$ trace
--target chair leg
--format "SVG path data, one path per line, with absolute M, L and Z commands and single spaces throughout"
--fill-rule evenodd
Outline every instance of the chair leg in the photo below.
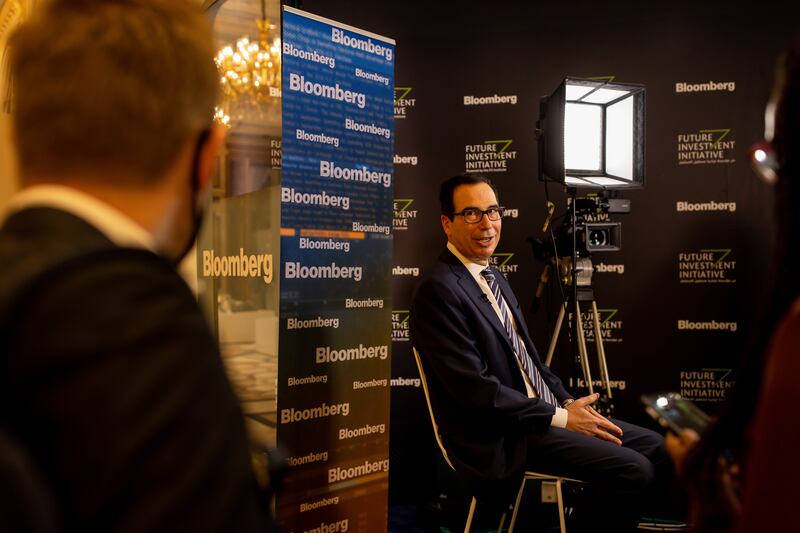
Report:
M 513 530 L 516 522 L 517 516 L 521 503 L 522 497 L 524 490 L 526 482 L 526 478 L 523 477 L 517 497 L 513 510 L 512 517 L 509 526 L 509 533 L 513 533 Z
M 465 526 L 464 533 L 469 533 L 471 528 L 472 521 L 474 516 L 477 501 L 474 496 L 471 501 L 469 512 L 467 519 L 467 521 Z
M 561 479 L 556 479 L 556 494 L 559 513 L 560 527 L 561 533 L 566 533 L 565 512 L 563 499 L 562 492 L 562 483 Z
M 500 523 L 498 527 L 498 533 L 502 533 L 506 518 L 507 513 L 505 512 L 504 511 L 501 515 Z

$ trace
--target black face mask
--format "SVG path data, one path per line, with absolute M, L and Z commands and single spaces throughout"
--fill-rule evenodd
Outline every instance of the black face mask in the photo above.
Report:
M 184 246 L 181 251 L 174 260 L 174 264 L 178 265 L 186 256 L 195 244 L 197 236 L 201 227 L 205 213 L 203 201 L 200 197 L 199 161 L 202 150 L 210 135 L 210 130 L 206 129 L 201 131 L 196 141 L 192 160 L 190 198 L 190 205 L 192 206 L 193 224 L 190 234 Z

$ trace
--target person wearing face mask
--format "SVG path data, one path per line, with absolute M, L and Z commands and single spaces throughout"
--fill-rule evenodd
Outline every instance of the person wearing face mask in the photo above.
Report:
M 573 398 L 556 375 L 541 362 L 515 296 L 502 274 L 488 263 L 500 240 L 503 210 L 495 187 L 487 177 L 466 173 L 444 181 L 440 186 L 441 224 L 447 239 L 446 249 L 415 290 L 410 312 L 410 334 L 428 379 L 431 408 L 435 414 L 443 447 L 458 474 L 477 497 L 505 504 L 511 491 L 518 488 L 524 469 L 579 479 L 589 482 L 569 531 L 635 531 L 644 503 L 669 485 L 673 474 L 660 434 L 622 421 L 604 418 L 592 407 L 599 395 Z
M 2 427 L 27 454 L 49 492 L 58 528 L 68 531 L 269 531 L 271 520 L 252 468 L 240 405 L 224 372 L 217 346 L 192 293 L 174 268 L 193 245 L 202 214 L 200 199 L 207 190 L 218 153 L 224 141 L 224 130 L 211 121 L 219 89 L 210 24 L 199 8 L 184 0 L 56 0 L 44 4 L 13 35 L 9 44 L 13 85 L 12 118 L 22 189 L 10 200 L 0 226 L 0 420 Z

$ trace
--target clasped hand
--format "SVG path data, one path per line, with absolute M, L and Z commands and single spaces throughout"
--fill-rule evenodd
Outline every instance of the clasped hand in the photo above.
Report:
M 616 425 L 598 413 L 591 405 L 599 399 L 599 394 L 596 393 L 591 395 L 577 399 L 567 407 L 568 415 L 566 429 L 575 432 L 595 437 L 621 445 L 622 443 L 618 437 L 622 437 L 623 431 Z

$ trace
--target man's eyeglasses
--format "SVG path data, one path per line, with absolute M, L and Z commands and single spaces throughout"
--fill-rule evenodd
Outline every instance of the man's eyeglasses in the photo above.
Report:
M 484 210 L 479 210 L 481 209 L 471 207 L 463 209 L 461 212 L 453 213 L 453 216 L 463 216 L 466 223 L 477 223 L 481 221 L 484 215 L 486 215 L 490 221 L 496 221 L 501 219 L 505 208 L 501 206 L 494 206 Z
M 749 153 L 753 169 L 762 179 L 768 183 L 773 184 L 777 182 L 780 166 L 777 155 L 773 146 L 769 141 L 763 141 L 756 144 L 750 148 Z

